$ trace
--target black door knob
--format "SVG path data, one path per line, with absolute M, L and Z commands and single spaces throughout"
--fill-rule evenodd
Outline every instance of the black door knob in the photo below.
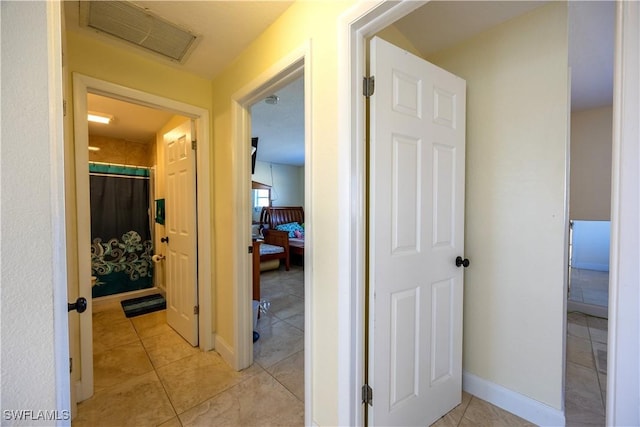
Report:
M 165 237 L 163 237 L 159 240 L 162 240 L 160 241 L 168 244 L 169 242 L 169 237 L 167 236 Z
M 461 267 L 462 266 L 466 268 L 467 267 L 471 264 L 470 263 L 468 259 L 464 259 L 460 256 L 457 256 L 456 260 L 455 262 L 457 267 Z
M 75 310 L 79 313 L 83 313 L 86 310 L 87 306 L 87 302 L 86 298 L 82 297 L 78 297 L 75 303 L 68 303 L 68 311 L 72 311 Z

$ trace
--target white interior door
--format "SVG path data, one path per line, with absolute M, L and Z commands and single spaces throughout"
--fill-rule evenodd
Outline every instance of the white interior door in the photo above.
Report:
M 194 346 L 198 345 L 197 284 L 197 253 L 195 156 L 192 148 L 191 127 L 191 120 L 187 120 L 181 125 L 164 135 L 165 151 L 165 181 L 166 185 L 165 206 L 165 225 L 168 241 L 166 245 L 166 283 L 167 323 Z
M 465 81 L 429 63 L 378 38 L 373 38 L 370 48 L 370 70 L 375 79 L 375 92 L 370 99 L 370 252 L 369 383 L 373 390 L 373 402 L 368 411 L 372 425 L 429 425 L 461 402 L 463 267 L 456 267 L 456 258 L 463 255 L 465 136 Z

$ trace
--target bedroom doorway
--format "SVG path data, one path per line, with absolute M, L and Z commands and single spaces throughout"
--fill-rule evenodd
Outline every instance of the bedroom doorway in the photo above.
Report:
M 244 160 L 238 163 L 238 187 L 241 197 L 238 233 L 239 242 L 247 242 L 247 246 L 240 245 L 238 275 L 235 338 L 237 348 L 234 368 L 241 370 L 256 362 L 274 372 L 278 364 L 297 367 L 293 382 L 284 385 L 297 397 L 304 408 L 306 422 L 310 423 L 311 359 L 311 308 L 312 288 L 310 271 L 312 261 L 309 255 L 312 244 L 309 170 L 311 165 L 310 146 L 310 76 L 305 67 L 310 52 L 308 44 L 304 44 L 272 66 L 255 81 L 242 89 L 233 96 L 234 135 L 232 140 L 237 141 L 237 158 Z M 263 207 L 283 205 L 301 212 L 303 217 L 293 221 L 304 227 L 304 241 L 298 261 L 289 259 L 290 269 L 286 269 L 286 261 L 276 259 L 277 269 L 263 272 L 262 286 L 267 300 L 261 306 L 266 309 L 255 328 L 260 335 L 254 347 L 254 273 L 260 281 L 260 253 L 255 240 L 262 240 L 260 215 Z M 289 113 L 278 113 L 278 107 L 284 107 Z M 270 148 L 269 135 L 276 141 Z M 279 349 L 275 353 L 269 350 L 270 346 Z M 253 191 L 252 187 L 269 192 Z
M 304 110 L 304 76 L 300 75 L 291 82 L 251 105 L 251 186 L 251 229 L 255 261 L 252 265 L 254 324 L 253 350 L 254 362 L 275 373 L 280 371 L 279 366 L 287 366 L 287 375 L 276 379 L 285 385 L 300 401 L 304 403 L 304 320 L 305 316 L 304 267 L 305 135 Z M 289 231 L 278 230 L 284 227 Z

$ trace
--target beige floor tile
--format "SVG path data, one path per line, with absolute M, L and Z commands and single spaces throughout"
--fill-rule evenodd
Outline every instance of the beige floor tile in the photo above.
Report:
M 587 316 L 581 313 L 577 312 L 572 312 L 567 315 L 567 330 L 568 334 L 577 337 L 585 339 L 590 339 L 589 330 L 587 320 Z
M 74 427 L 116 426 L 120 427 L 129 426 L 154 426 L 170 420 L 176 415 L 162 386 L 155 372 L 151 372 L 132 378 L 116 386 L 95 393 L 93 397 L 83 402 L 78 405 L 78 415 L 73 422 Z
M 272 377 L 264 371 L 180 415 L 183 426 L 224 426 L 228 427 L 237 426 L 300 426 L 304 425 L 304 404 L 298 400 L 294 396 Z
M 157 426 L 158 427 L 182 427 L 182 425 L 178 417 L 177 416 Z
M 461 403 L 433 424 L 432 423 L 432 427 L 453 427 L 458 426 L 472 398 L 472 396 L 466 392 L 462 392 Z
M 590 368 L 595 368 L 591 343 L 589 340 L 567 335 L 567 361 L 581 365 Z
M 171 331 L 158 335 L 141 339 L 142 342 L 155 368 L 159 368 L 168 364 L 200 352 L 198 348 L 192 346 L 179 335 L 175 331 Z
M 592 341 L 607 344 L 608 340 L 608 320 L 589 316 L 588 319 L 589 330 Z
M 166 323 L 166 310 L 162 310 L 130 318 L 139 337 L 144 338 L 150 337 L 173 331 L 173 329 Z
M 254 361 L 266 368 L 304 349 L 304 333 L 298 329 L 283 321 L 273 322 L 271 327 L 260 328 L 260 339 L 254 343 L 253 352 L 254 350 Z
M 581 407 L 570 401 L 566 401 L 565 407 L 566 427 L 586 427 L 597 426 L 601 427 L 605 426 L 605 417 L 604 412 L 600 413 L 590 410 L 592 409 Z
M 598 378 L 595 369 L 590 369 L 578 364 L 567 362 L 566 373 L 565 405 L 574 405 L 571 407 L 577 407 L 589 410 L 599 414 L 604 414 L 604 407 Z
M 286 388 L 297 398 L 302 402 L 304 402 L 304 351 L 301 351 L 277 363 L 266 369 L 272 376 Z
M 305 327 L 305 317 L 304 313 L 299 313 L 301 314 L 296 314 L 290 317 L 289 317 L 282 319 L 285 322 L 293 326 L 302 331 L 304 331 Z
M 279 296 L 271 299 L 270 314 L 282 320 L 283 319 L 290 317 L 294 315 L 304 313 L 304 299 L 290 294 Z
M 251 367 L 241 372 L 234 371 L 216 352 L 198 352 L 198 353 L 157 369 L 158 374 L 177 413 L 179 414 L 200 403 L 262 371 L 260 367 L 255 364 Z
M 141 375 L 154 369 L 140 341 L 122 345 L 100 352 L 94 353 L 94 386 L 97 391 L 119 384 L 135 376 Z
M 93 322 L 103 322 L 110 323 L 116 321 L 123 320 L 127 319 L 120 303 L 121 302 L 111 302 L 102 304 L 94 305 L 92 315 Z
M 607 345 L 599 342 L 592 342 L 592 346 L 594 359 L 597 372 L 601 374 L 607 374 Z
M 131 323 L 128 319 L 124 319 L 109 323 L 105 322 L 94 322 L 93 327 L 93 349 L 94 353 L 103 351 L 124 344 L 135 342 L 139 339 Z
M 534 426 L 534 424 L 478 398 L 472 397 L 463 416 L 459 425 L 462 426 L 503 426 L 507 427 Z

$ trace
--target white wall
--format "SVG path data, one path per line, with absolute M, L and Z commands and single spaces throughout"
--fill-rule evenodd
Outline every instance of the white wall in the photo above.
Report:
M 69 409 L 69 385 L 66 292 L 63 189 L 62 95 L 59 4 L 52 2 L 1 2 L 1 46 L 2 78 L 1 114 L 2 132 L 1 167 L 1 214 L 2 248 L 1 269 L 2 297 L 1 308 L 2 410 L 58 410 L 57 418 L 65 418 L 62 408 Z M 44 422 L 7 420 L 3 411 L 1 425 L 54 425 L 54 421 Z
M 465 255 L 471 260 L 471 266 L 465 271 L 463 368 L 465 372 L 559 410 L 563 407 L 564 326 L 565 206 L 568 118 L 568 76 L 567 19 L 566 4 L 558 2 L 547 5 L 492 29 L 458 46 L 436 55 L 429 60 L 467 80 L 467 138 Z
M 611 192 L 612 136 L 612 106 L 604 107 L 576 112 L 571 114 L 571 144 L 570 215 L 570 219 L 591 220 L 610 220 Z
M 272 202 L 272 206 L 304 206 L 304 166 L 296 166 L 256 161 L 255 174 L 252 175 L 252 180 L 268 185 L 272 186 L 271 192 Z M 271 167 L 274 174 L 271 174 Z

